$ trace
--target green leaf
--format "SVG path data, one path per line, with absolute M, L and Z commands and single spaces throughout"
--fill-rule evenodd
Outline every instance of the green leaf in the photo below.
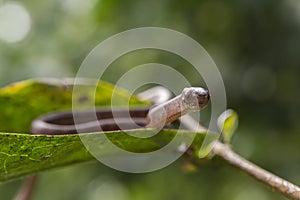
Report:
M 6 132 L 29 133 L 31 121 L 37 117 L 48 112 L 51 112 L 59 110 L 72 110 L 72 103 L 73 79 L 39 79 L 37 80 L 28 80 L 12 84 L 4 88 L 0 89 L 0 132 Z M 136 106 L 149 105 L 149 103 L 139 101 L 136 97 L 132 96 L 126 91 L 121 89 L 117 89 L 112 85 L 106 82 L 100 81 L 95 94 L 95 106 L 109 106 L 111 102 L 111 97 L 114 91 L 114 99 L 118 99 L 117 106 L 126 106 L 130 98 L 130 106 Z M 76 99 L 81 102 L 82 109 L 88 106 L 91 100 L 87 94 L 87 93 L 95 91 L 87 91 L 88 87 L 87 88 L 88 81 L 82 80 L 82 87 L 86 93 L 77 94 Z
M 134 152 L 150 152 L 159 149 L 170 142 L 176 136 L 187 138 L 192 132 L 173 130 L 164 130 L 150 138 L 142 138 L 127 136 L 129 132 L 136 135 L 149 134 L 151 130 L 142 129 L 126 131 L 126 133 L 120 131 L 101 133 L 94 133 L 79 135 L 52 135 L 54 136 L 21 134 L 19 133 L 29 133 L 31 121 L 42 114 L 52 111 L 59 110 L 70 110 L 72 106 L 72 81 L 53 79 L 55 80 L 29 80 L 13 84 L 0 90 L 0 131 L 5 133 L 0 133 L 0 181 L 5 181 L 17 178 L 44 170 L 86 161 L 95 159 L 90 154 L 82 143 L 81 138 L 92 142 L 97 140 L 97 144 L 102 143 L 97 148 L 104 154 L 108 156 L 117 154 L 104 142 L 99 141 L 99 136 L 104 134 L 116 145 L 126 150 Z M 126 106 L 129 100 L 131 106 L 138 106 L 149 105 L 149 102 L 142 102 L 124 90 L 117 88 L 110 84 L 100 81 L 95 96 L 95 104 L 98 106 L 106 106 L 110 105 L 112 92 L 117 97 L 119 106 Z M 202 143 L 205 133 L 196 135 L 194 142 L 194 149 L 199 149 Z M 86 108 L 85 102 L 89 101 L 85 93 L 74 98 L 82 103 L 82 108 Z
M 238 126 L 238 115 L 234 110 L 230 109 L 228 109 L 221 114 L 218 119 L 218 126 L 223 135 L 223 139 L 225 143 L 229 144 L 233 135 L 236 130 Z
M 94 133 L 84 134 L 79 137 L 79 135 L 60 135 L 56 136 L 34 135 L 22 134 L 0 133 L 0 139 L 1 143 L 0 150 L 0 181 L 6 181 L 44 170 L 95 159 L 89 153 L 86 148 L 82 143 L 80 137 L 84 137 L 84 140 L 88 140 L 92 143 L 90 145 L 102 143 L 97 147 L 102 154 L 109 156 L 116 154 L 109 144 L 99 141 L 99 134 L 105 134 L 109 139 L 120 147 L 128 151 L 135 152 L 150 152 L 159 149 L 168 143 L 175 135 L 178 136 L 184 137 L 190 134 L 192 132 L 173 130 L 164 130 L 154 136 L 149 138 L 144 138 L 130 137 L 124 133 L 119 131 L 104 133 Z M 205 134 L 197 134 L 194 143 L 195 147 L 201 145 Z M 150 130 L 134 130 L 126 131 L 127 133 L 138 134 L 149 134 Z M 166 152 L 170 154 L 175 152 Z

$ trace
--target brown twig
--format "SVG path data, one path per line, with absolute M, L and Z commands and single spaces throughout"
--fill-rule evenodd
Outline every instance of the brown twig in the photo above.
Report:
M 167 123 L 171 122 L 181 116 L 180 121 L 187 128 L 192 131 L 200 132 L 207 131 L 207 128 L 202 126 L 191 117 L 188 115 L 182 116 L 183 115 L 191 111 L 199 110 L 207 105 L 209 98 L 209 92 L 201 88 L 186 88 L 181 95 L 178 96 L 173 99 L 150 110 L 147 117 L 148 121 L 147 127 L 154 128 L 161 128 Z M 232 165 L 244 171 L 255 178 L 257 180 L 271 187 L 272 189 L 281 193 L 285 196 L 291 199 L 300 199 L 300 188 L 284 179 L 279 177 L 247 160 L 242 157 L 236 153 L 227 145 L 216 140 L 212 148 L 211 153 L 219 156 Z M 193 98 L 196 96 L 198 98 Z M 191 103 L 193 99 L 193 103 Z M 192 107 L 189 105 L 193 105 Z
M 255 178 L 257 180 L 271 187 L 272 189 L 277 191 L 281 193 L 285 196 L 290 199 L 300 199 L 300 188 L 296 185 L 286 180 L 275 175 L 270 172 L 265 170 L 251 162 L 245 159 L 233 151 L 229 146 L 218 141 L 217 140 L 212 149 L 212 153 L 221 157 L 226 161 L 232 165 L 244 171 Z
M 33 175 L 29 177 L 28 177 L 26 181 L 25 181 L 15 197 L 14 200 L 27 200 L 31 199 L 31 197 L 33 193 L 34 188 L 36 184 L 37 179 L 37 175 Z
M 272 188 L 272 189 L 281 193 L 285 196 L 290 199 L 300 199 L 300 189 L 297 185 L 293 184 L 286 180 L 277 176 L 269 171 L 265 170 L 251 162 L 242 157 L 232 150 L 229 145 L 222 143 L 219 141 L 215 141 L 211 151 L 212 154 L 222 157 L 226 161 L 232 165 L 244 171 L 253 177 L 257 180 Z M 201 125 L 190 116 L 186 115 L 180 119 L 185 127 L 192 131 L 199 132 L 207 131 L 208 129 Z

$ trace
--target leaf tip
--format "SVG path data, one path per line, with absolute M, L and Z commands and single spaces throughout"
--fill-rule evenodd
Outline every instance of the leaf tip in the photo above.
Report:
M 219 129 L 222 133 L 223 135 L 223 139 L 226 144 L 230 143 L 232 137 L 238 126 L 238 113 L 231 109 L 227 109 L 218 117 L 217 124 Z

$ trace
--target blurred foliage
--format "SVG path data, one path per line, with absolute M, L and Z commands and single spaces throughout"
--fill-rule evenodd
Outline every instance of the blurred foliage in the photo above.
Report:
M 238 131 L 233 140 L 233 145 L 238 152 L 264 167 L 296 183 L 300 183 L 299 171 L 300 167 L 299 146 L 300 132 L 300 95 L 299 91 L 300 57 L 300 2 L 296 0 L 263 0 L 259 1 L 239 0 L 220 1 L 216 0 L 189 0 L 185 1 L 171 0 L 138 1 L 102 0 L 81 1 L 77 0 L 51 1 L 24 0 L 19 2 L 28 12 L 32 19 L 30 32 L 22 41 L 15 43 L 0 42 L 0 85 L 3 86 L 9 83 L 28 78 L 45 76 L 58 77 L 67 77 L 74 76 L 84 58 L 95 45 L 112 35 L 131 28 L 146 26 L 160 26 L 180 31 L 194 38 L 208 51 L 221 71 L 227 91 L 228 105 L 239 112 L 240 122 Z M 256 199 L 284 199 L 284 198 L 232 168 L 221 165 L 216 168 L 211 166 L 201 168 L 197 173 L 192 175 L 181 173 L 176 162 L 171 166 L 159 171 L 147 174 L 128 174 L 115 171 L 94 163 L 72 167 L 43 174 L 36 197 L 62 199 L 94 199 L 99 193 L 102 177 L 109 179 L 106 191 L 117 191 L 118 199 Z M 169 53 L 150 50 L 146 50 L 125 55 L 112 64 L 106 73 L 105 80 L 115 83 L 119 76 L 132 67 L 142 63 L 155 62 L 166 64 L 180 71 L 197 85 L 203 84 L 195 74 L 191 66 L 183 60 Z M 9 199 L 21 182 L 17 181 L 0 186 L 1 199 Z M 2 1 L 3 4 L 11 1 Z

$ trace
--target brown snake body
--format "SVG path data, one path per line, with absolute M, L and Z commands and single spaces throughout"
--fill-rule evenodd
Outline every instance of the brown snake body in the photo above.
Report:
M 100 131 L 109 131 L 142 128 L 140 127 L 153 128 L 161 128 L 167 124 L 190 112 L 203 109 L 209 103 L 209 95 L 208 91 L 202 88 L 190 87 L 192 88 L 185 88 L 180 95 L 164 103 L 149 109 L 149 107 L 139 108 L 121 109 L 100 109 L 95 112 L 91 111 L 78 111 L 56 112 L 45 115 L 38 118 L 32 122 L 31 131 L 32 134 L 41 134 L 54 135 L 69 134 L 84 133 Z M 74 115 L 76 115 L 76 126 L 74 122 Z M 154 96 L 153 89 L 150 89 Z
M 31 134 L 56 135 L 69 134 L 86 133 L 100 131 L 107 131 L 142 128 L 162 128 L 167 124 L 177 119 L 181 116 L 190 112 L 203 109 L 209 103 L 209 95 L 208 91 L 202 88 L 185 88 L 180 95 L 162 104 L 170 95 L 166 89 L 161 87 L 157 88 L 152 88 L 148 91 L 141 93 L 137 96 L 142 100 L 150 100 L 158 105 L 150 109 L 149 107 L 124 109 L 100 109 L 95 112 L 91 111 L 78 111 L 56 112 L 44 115 L 34 120 L 31 125 Z M 36 176 L 31 176 L 17 195 L 15 200 L 29 200 L 35 184 Z M 74 122 L 74 115 L 76 115 L 76 125 Z

